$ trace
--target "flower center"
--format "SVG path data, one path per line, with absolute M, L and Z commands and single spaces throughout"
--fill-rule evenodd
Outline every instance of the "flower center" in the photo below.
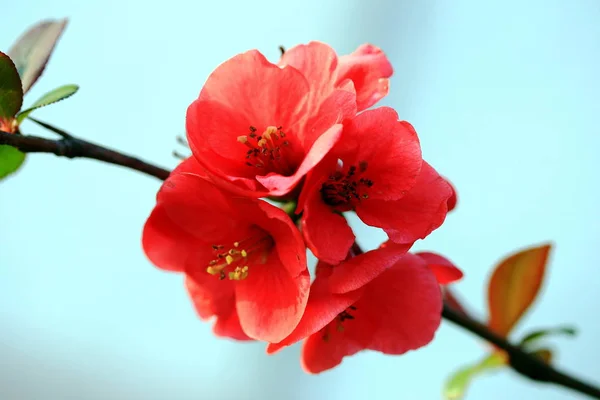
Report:
M 327 181 L 323 183 L 320 192 L 325 203 L 331 206 L 341 206 L 350 209 L 355 205 L 365 199 L 369 199 L 368 191 L 374 184 L 372 180 L 364 176 L 369 164 L 365 161 L 360 161 L 357 166 L 353 165 L 349 166 L 344 174 L 343 161 L 338 160 L 338 167 L 336 171 L 330 175 Z
M 265 232 L 261 230 L 240 241 L 234 241 L 231 245 L 213 244 L 212 248 L 215 258 L 210 261 L 206 269 L 209 274 L 216 275 L 222 280 L 226 278 L 230 280 L 242 280 L 248 277 L 250 265 L 258 263 L 264 264 L 274 244 L 273 238 Z
M 335 328 L 337 332 L 344 332 L 345 328 L 343 323 L 347 320 L 353 320 L 356 318 L 350 313 L 357 310 L 356 306 L 351 305 L 344 310 L 336 316 L 334 320 L 329 323 L 325 328 L 322 338 L 326 342 L 330 340 L 330 332 L 329 330 L 332 325 L 335 324 Z
M 262 134 L 257 134 L 257 128 L 250 126 L 248 135 L 237 136 L 237 141 L 243 144 L 249 148 L 246 153 L 246 165 L 255 168 L 260 169 L 263 175 L 269 172 L 276 172 L 282 175 L 288 176 L 294 173 L 294 168 L 286 159 L 286 153 L 290 153 L 290 143 L 287 139 L 282 127 L 269 126 Z

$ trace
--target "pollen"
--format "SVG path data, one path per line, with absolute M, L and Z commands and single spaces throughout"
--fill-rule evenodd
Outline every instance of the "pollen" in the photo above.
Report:
M 229 279 L 232 280 L 242 280 L 247 278 L 248 274 L 249 267 L 248 266 L 244 266 L 242 267 L 236 267 L 236 269 L 228 274 Z
M 264 263 L 268 255 L 274 244 L 273 238 L 267 233 L 261 230 L 254 230 L 251 235 L 242 240 L 234 242 L 227 246 L 221 245 L 212 245 L 211 247 L 214 255 L 214 259 L 210 260 L 206 268 L 206 272 L 211 275 L 217 276 L 221 280 L 228 278 L 230 280 L 239 281 L 247 278 L 251 264 Z
M 208 266 L 206 270 L 209 274 L 214 275 L 218 273 L 219 272 L 218 269 L 211 266 Z
M 274 172 L 285 175 L 290 175 L 293 173 L 295 166 L 290 164 L 290 157 L 293 157 L 290 148 L 292 143 L 288 140 L 282 140 L 286 135 L 283 130 L 283 126 L 269 126 L 264 130 L 262 134 L 258 134 L 257 127 L 250 126 L 248 135 L 237 136 L 237 141 L 247 147 L 245 155 L 245 164 L 250 167 L 265 169 L 269 172 Z
M 368 168 L 368 161 L 359 161 L 357 166 L 352 164 L 346 168 L 342 160 L 338 160 L 337 170 L 330 174 L 329 179 L 321 186 L 321 194 L 325 203 L 334 207 L 341 207 L 345 211 L 351 210 L 358 203 L 369 198 L 368 192 L 375 182 L 364 175 Z

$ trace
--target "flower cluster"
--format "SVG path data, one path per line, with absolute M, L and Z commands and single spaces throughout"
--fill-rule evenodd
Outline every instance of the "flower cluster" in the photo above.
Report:
M 221 64 L 208 78 L 197 99 L 187 109 L 186 128 L 192 155 L 174 170 L 158 192 L 157 203 L 145 225 L 142 242 L 147 257 L 160 268 L 185 274 L 186 288 L 201 319 L 215 318 L 214 334 L 238 340 L 266 341 L 268 354 L 304 339 L 302 363 L 307 372 L 317 373 L 338 365 L 344 357 L 366 349 L 397 355 L 429 343 L 439 325 L 442 305 L 440 286 L 460 278 L 463 274 L 444 258 L 432 253 L 408 254 L 412 244 L 440 226 L 457 201 L 453 187 L 422 159 L 419 140 L 414 128 L 389 107 L 370 108 L 388 93 L 392 67 L 383 52 L 373 45 L 362 45 L 354 53 L 340 57 L 326 44 L 314 42 L 289 49 L 275 65 L 255 49 L 236 56 Z M 353 211 L 364 223 L 384 230 L 389 240 L 377 249 L 362 254 L 344 214 Z M 319 260 L 312 285 L 307 265 L 307 247 Z

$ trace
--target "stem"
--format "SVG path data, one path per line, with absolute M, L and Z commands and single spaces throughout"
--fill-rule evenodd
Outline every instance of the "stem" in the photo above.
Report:
M 489 330 L 486 326 L 455 310 L 445 303 L 442 315 L 447 320 L 461 327 L 500 348 L 508 354 L 511 368 L 519 374 L 539 382 L 553 383 L 587 395 L 593 398 L 600 399 L 600 389 L 562 372 L 558 371 L 535 356 L 527 353 L 519 347 L 512 344 L 502 337 Z M 0 130 L 0 145 L 10 145 L 26 153 L 49 153 L 68 158 L 87 158 L 99 160 L 108 163 L 118 165 L 150 175 L 164 181 L 169 175 L 170 171 L 140 160 L 136 158 L 72 136 L 65 136 L 59 140 L 51 140 L 39 137 L 7 133 Z M 356 242 L 352 249 L 358 254 L 362 251 Z
M 169 175 L 169 171 L 136 158 L 75 137 L 64 137 L 59 140 L 52 140 L 34 136 L 15 134 L 0 131 L 0 145 L 10 145 L 20 150 L 25 153 L 50 153 L 60 156 L 70 158 L 89 158 L 129 168 L 155 177 L 164 181 Z
M 511 368 L 521 375 L 536 381 L 557 384 L 588 395 L 593 398 L 600 399 L 600 389 L 562 372 L 547 364 L 537 357 L 524 351 L 519 347 L 512 344 L 502 337 L 489 330 L 486 326 L 455 310 L 451 306 L 444 304 L 442 315 L 447 320 L 465 329 L 505 351 L 508 355 Z

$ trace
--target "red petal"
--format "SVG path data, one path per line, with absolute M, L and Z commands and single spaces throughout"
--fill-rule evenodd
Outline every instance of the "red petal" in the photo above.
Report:
M 456 190 L 452 184 L 447 178 L 446 181 L 451 188 L 452 190 L 452 194 L 447 203 L 448 207 L 448 212 L 454 210 L 457 204 L 457 195 Z
M 284 66 L 289 65 L 300 71 L 308 81 L 310 86 L 310 92 L 308 104 L 309 114 L 316 113 L 320 105 L 323 101 L 333 90 L 336 79 L 337 60 L 337 56 L 334 50 L 329 46 L 320 42 L 313 41 L 307 44 L 298 45 L 286 51 L 282 56 L 279 65 Z
M 389 90 L 389 82 L 388 78 L 393 74 L 393 69 L 390 62 L 382 51 L 378 47 L 368 44 L 364 44 L 357 48 L 357 50 L 349 55 L 343 56 L 339 58 L 338 81 L 346 79 L 352 79 L 356 88 L 357 96 L 358 110 L 361 111 L 373 105 L 387 94 Z
M 200 247 L 199 240 L 183 230 L 170 219 L 164 207 L 158 204 L 152 212 L 144 227 L 142 239 L 142 245 L 145 253 L 149 260 L 156 266 L 162 269 L 181 272 L 185 270 L 186 261 L 190 253 L 194 247 Z
M 185 284 L 191 299 L 197 312 L 201 319 L 207 320 L 213 316 L 216 316 L 216 320 L 213 326 L 213 331 L 217 336 L 226 337 L 237 340 L 252 340 L 243 331 L 241 327 L 235 306 L 235 301 L 234 282 L 226 280 L 222 281 L 208 274 L 197 274 L 198 280 L 189 276 L 186 276 Z
M 323 159 L 338 141 L 341 136 L 343 126 L 340 123 L 332 126 L 325 132 L 317 138 L 300 165 L 293 175 L 289 176 L 283 176 L 279 174 L 272 173 L 265 176 L 257 176 L 257 180 L 269 190 L 269 195 L 274 196 L 281 196 L 291 191 L 300 180 Z
M 383 228 L 392 241 L 399 243 L 412 243 L 417 240 L 424 238 L 444 222 L 447 212 L 447 201 L 452 194 L 452 190 L 445 180 L 427 163 L 424 162 L 416 186 L 401 199 L 392 201 L 386 201 L 374 199 L 363 202 L 355 209 L 361 220 L 368 225 Z
M 403 258 L 411 245 L 389 243 L 388 245 L 362 254 L 343 262 L 335 267 L 329 279 L 329 287 L 332 292 L 337 293 L 344 293 L 358 289 L 366 285 L 382 273 L 387 269 L 393 266 Z
M 318 373 L 339 365 L 343 358 L 365 349 L 379 351 L 388 354 L 400 354 L 423 346 L 431 341 L 441 321 L 442 301 L 440 288 L 435 278 L 422 259 L 409 253 L 393 266 L 382 273 L 363 288 L 364 292 L 358 301 L 353 304 L 354 308 L 348 312 L 355 318 L 340 322 L 342 329 L 337 329 L 338 321 L 334 321 L 307 339 L 302 350 L 302 366 L 308 373 Z
M 252 181 L 256 173 L 256 169 L 248 167 L 245 163 L 248 148 L 237 141 L 237 137 L 248 133 L 250 125 L 254 126 L 255 122 L 251 122 L 235 109 L 231 109 L 218 102 L 198 99 L 189 106 L 186 115 L 186 127 L 188 140 L 193 153 L 200 164 L 213 174 L 224 179 L 231 177 L 241 177 Z
M 213 331 L 216 336 L 230 338 L 241 341 L 249 341 L 254 340 L 246 335 L 243 331 L 241 327 L 239 317 L 235 308 L 234 307 L 231 313 L 228 318 L 218 318 L 215 323 L 213 327 Z
M 316 257 L 321 260 L 330 264 L 336 264 L 345 259 L 348 252 L 354 242 L 355 237 L 350 227 L 343 216 L 335 212 L 322 201 L 320 190 L 313 189 L 307 195 L 302 218 L 302 229 L 307 245 Z
M 262 265 L 258 264 L 251 266 L 248 277 L 237 283 L 236 289 L 237 309 L 243 331 L 252 338 L 269 342 L 279 342 L 289 335 L 298 324 L 305 309 L 309 294 L 310 278 L 307 270 L 298 276 L 292 277 L 279 261 L 276 255 L 271 253 L 268 262 Z
M 328 279 L 329 273 L 319 273 L 310 288 L 310 294 L 305 311 L 298 325 L 291 334 L 282 341 L 278 343 L 272 343 L 267 346 L 267 354 L 272 354 L 284 347 L 295 343 L 319 331 L 333 320 L 338 314 L 357 301 L 360 297 L 362 293 L 362 289 L 356 290 L 351 292 L 340 294 L 330 293 Z
M 210 247 L 205 243 L 208 238 L 218 239 L 227 234 L 227 230 L 231 227 L 229 203 L 211 183 L 200 177 L 192 174 L 196 171 L 197 164 L 192 158 L 181 163 L 165 182 L 159 191 L 157 197 L 158 204 L 154 209 L 145 224 L 142 239 L 143 248 L 147 256 L 153 264 L 163 269 L 177 271 L 183 271 L 191 254 L 197 253 L 205 247 L 209 257 Z
M 356 106 L 356 94 L 350 80 L 348 84 L 333 91 L 324 101 L 320 106 L 317 113 L 313 114 L 307 123 L 303 133 L 302 141 L 305 148 L 309 148 L 318 138 L 332 126 L 355 116 L 357 111 Z
M 441 291 L 435 277 L 427 267 L 422 259 L 412 254 L 407 254 L 400 261 L 377 277 L 369 284 L 365 286 L 365 292 L 360 300 L 356 304 L 355 319 L 345 324 L 345 328 L 357 338 L 361 337 L 365 340 L 371 339 L 367 348 L 389 354 L 402 354 L 409 350 L 416 349 L 425 345 L 431 341 L 441 321 L 442 301 Z
M 186 275 L 185 283 L 189 295 L 200 318 L 206 320 L 216 315 L 216 320 L 213 326 L 213 332 L 218 336 L 231 338 L 237 340 L 252 340 L 243 331 L 241 327 L 235 306 L 235 301 L 234 282 L 226 280 L 222 281 L 208 274 L 197 274 L 198 280 Z
M 444 285 L 460 280 L 463 276 L 463 272 L 454 265 L 451 261 L 440 255 L 429 252 L 419 252 L 414 254 L 425 260 L 425 261 L 436 277 L 439 284 Z
M 367 162 L 367 169 L 364 174 L 375 183 L 369 191 L 369 198 L 390 200 L 400 198 L 415 185 L 422 165 L 420 145 L 416 133 L 410 124 L 404 121 L 398 121 L 398 115 L 394 110 L 388 107 L 382 107 L 366 111 L 360 114 L 344 127 L 344 132 L 336 153 L 347 165 L 357 165 L 361 162 Z
M 257 50 L 251 50 L 233 57 L 216 68 L 207 80 L 200 94 L 199 99 L 217 102 L 239 113 L 257 126 L 265 126 L 280 124 L 289 126 L 290 122 L 298 119 L 306 105 L 306 96 L 309 92 L 309 83 L 300 72 L 293 68 L 283 68 L 271 63 Z M 192 136 L 207 134 L 201 126 L 197 126 L 198 130 Z
M 185 166 L 179 168 L 180 173 L 172 173 L 162 186 L 157 195 L 157 201 L 164 209 L 165 213 L 174 224 L 184 231 L 198 239 L 205 240 L 218 240 L 233 230 L 234 222 L 231 217 L 235 213 L 230 202 L 225 196 L 212 182 L 191 173 L 183 173 Z
M 239 199 L 236 203 L 237 210 L 251 217 L 249 222 L 256 225 L 265 230 L 271 235 L 275 242 L 275 249 L 282 264 L 287 270 L 290 275 L 294 277 L 302 274 L 307 270 L 306 253 L 306 248 L 301 234 L 291 219 L 283 210 L 264 201 L 255 202 L 244 199 Z
M 330 369 L 340 364 L 344 357 L 352 355 L 364 349 L 363 345 L 352 340 L 334 329 L 323 328 L 324 329 L 308 338 L 303 344 L 301 356 L 301 364 L 303 369 L 308 373 L 317 374 Z M 327 341 L 323 338 L 327 336 Z

